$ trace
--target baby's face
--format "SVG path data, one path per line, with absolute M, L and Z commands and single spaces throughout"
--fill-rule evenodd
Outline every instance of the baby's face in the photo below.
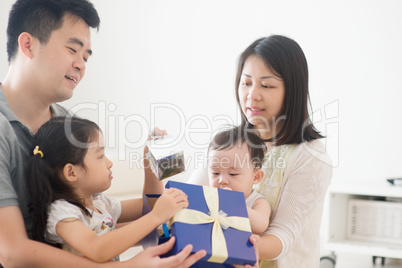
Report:
M 211 186 L 223 189 L 228 189 L 243 192 L 246 198 L 251 193 L 252 189 L 255 172 L 246 143 L 244 143 L 240 146 L 236 144 L 233 148 L 222 150 L 210 150 L 208 158 L 208 168 L 209 184 Z

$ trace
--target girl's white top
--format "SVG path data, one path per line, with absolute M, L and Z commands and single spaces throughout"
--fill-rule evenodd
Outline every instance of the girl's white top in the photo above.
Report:
M 51 204 L 49 211 L 49 216 L 46 229 L 46 235 L 45 233 L 46 240 L 52 243 L 60 243 L 63 249 L 77 254 L 82 255 L 70 246 L 61 238 L 56 234 L 56 226 L 59 221 L 70 218 L 74 218 L 81 221 L 99 236 L 115 229 L 116 223 L 121 214 L 121 203 L 113 198 L 102 194 L 94 197 L 93 204 L 101 213 L 95 211 L 89 210 L 92 216 L 85 215 L 81 209 L 74 205 L 64 200 L 57 200 Z M 112 260 L 118 260 L 118 255 L 117 257 Z

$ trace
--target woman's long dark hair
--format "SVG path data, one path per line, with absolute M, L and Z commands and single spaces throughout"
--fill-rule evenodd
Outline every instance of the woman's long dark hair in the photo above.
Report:
M 69 163 L 75 165 L 81 165 L 85 168 L 83 161 L 90 143 L 96 141 L 100 130 L 97 124 L 91 121 L 74 117 L 55 117 L 42 126 L 34 137 L 34 141 L 32 145 L 32 150 L 37 146 L 40 153 L 33 154 L 28 163 L 26 174 L 27 185 L 31 201 L 30 206 L 30 210 L 33 220 L 33 226 L 32 235 L 34 240 L 47 243 L 45 239 L 45 233 L 48 217 L 48 211 L 49 207 L 54 201 L 62 199 L 79 207 L 85 213 L 89 215 L 88 211 L 82 203 L 80 198 L 75 194 L 72 188 L 61 175 L 64 166 Z
M 235 93 L 238 105 L 241 112 L 241 127 L 253 128 L 242 111 L 239 96 L 239 85 L 241 78 L 244 65 L 246 61 L 250 56 L 254 55 L 262 59 L 265 64 L 274 74 L 283 79 L 285 88 L 285 94 L 283 106 L 278 117 L 284 118 L 282 127 L 276 136 L 265 141 L 273 141 L 275 145 L 292 144 L 294 143 L 299 144 L 305 141 L 310 141 L 324 137 L 314 127 L 309 117 L 308 110 L 309 97 L 308 78 L 308 68 L 305 56 L 300 46 L 293 40 L 287 37 L 279 35 L 272 35 L 268 37 L 257 39 L 239 56 L 235 84 Z

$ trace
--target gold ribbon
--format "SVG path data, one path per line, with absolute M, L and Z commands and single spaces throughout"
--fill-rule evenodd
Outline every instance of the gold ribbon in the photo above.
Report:
M 222 228 L 226 229 L 230 227 L 236 229 L 243 231 L 251 232 L 251 226 L 248 218 L 244 217 L 232 216 L 228 217 L 223 211 L 219 211 L 219 197 L 217 188 L 207 186 L 203 186 L 204 197 L 209 210 L 209 214 L 199 211 L 191 209 L 182 209 L 177 212 L 171 222 L 180 222 L 188 224 L 200 224 L 213 223 L 211 238 L 212 244 L 212 254 L 208 261 L 209 262 L 221 263 L 225 262 L 228 256 L 226 241 L 223 233 Z

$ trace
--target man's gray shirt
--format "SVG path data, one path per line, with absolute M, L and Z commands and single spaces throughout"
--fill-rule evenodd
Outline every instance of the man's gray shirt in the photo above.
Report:
M 18 119 L 11 109 L 9 104 L 2 90 L 0 88 L 0 207 L 13 206 L 19 206 L 23 216 L 27 233 L 31 238 L 32 220 L 28 211 L 28 205 L 30 201 L 26 187 L 24 175 L 26 166 L 29 158 L 32 154 L 34 147 L 32 143 L 34 134 Z M 51 105 L 52 116 L 64 116 L 68 114 L 66 109 L 57 104 Z

